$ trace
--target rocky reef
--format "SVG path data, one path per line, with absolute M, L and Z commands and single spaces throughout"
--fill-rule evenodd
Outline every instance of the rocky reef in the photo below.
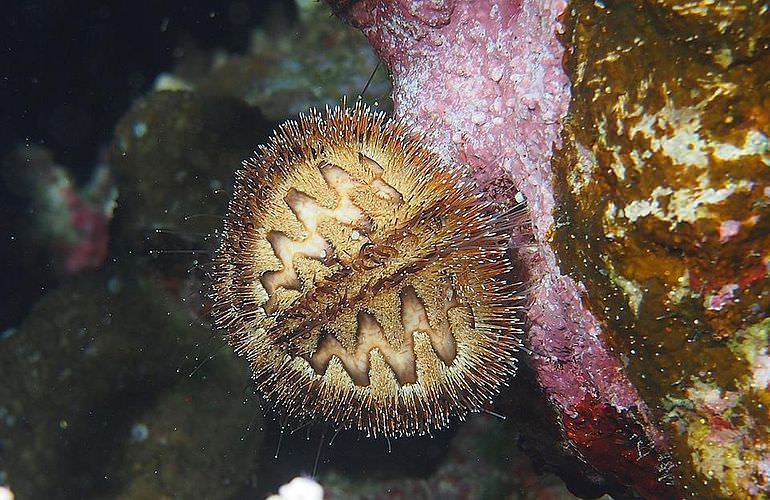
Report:
M 0 387 L 0 439 L 3 445 L 3 482 L 8 481 L 19 498 L 139 498 L 201 495 L 220 498 L 236 492 L 254 473 L 255 449 L 262 435 L 245 430 L 257 411 L 253 396 L 244 391 L 245 370 L 229 353 L 221 353 L 210 360 L 210 333 L 205 327 L 189 325 L 190 314 L 146 276 L 135 276 L 129 265 L 80 277 L 41 298 L 19 329 L 0 338 L 0 374 L 5 382 Z
M 329 2 L 343 18 L 364 32 L 390 70 L 394 81 L 394 114 L 427 133 L 432 147 L 451 160 L 465 165 L 484 191 L 506 203 L 525 197 L 531 210 L 534 244 L 519 247 L 533 282 L 529 335 L 530 363 L 553 409 L 567 447 L 600 472 L 648 498 L 687 495 L 762 495 L 767 489 L 767 337 L 768 333 L 767 178 L 767 9 L 754 2 L 571 2 L 393 2 Z
M 563 269 L 584 284 L 589 308 L 602 320 L 607 343 L 622 357 L 627 373 L 653 412 L 656 425 L 667 433 L 677 468 L 672 471 L 685 493 L 713 497 L 767 495 L 770 484 L 770 419 L 768 409 L 768 335 L 770 331 L 770 201 L 769 52 L 770 20 L 766 7 L 747 1 L 681 3 L 661 0 L 646 2 L 571 2 L 564 39 L 569 49 L 565 67 L 571 78 L 573 95 L 563 134 L 565 147 L 553 157 L 558 201 L 554 239 Z
M 19 497 L 254 497 L 312 469 L 315 460 L 328 498 L 535 497 L 767 497 L 770 480 L 770 353 L 768 349 L 770 293 L 770 119 L 769 8 L 749 0 L 682 2 L 673 0 L 595 1 L 328 0 L 327 5 L 300 1 L 296 23 L 279 20 L 257 33 L 245 54 L 188 51 L 121 119 L 101 170 L 81 188 L 44 150 L 26 148 L 8 162 L 33 174 L 21 195 L 39 207 L 40 240 L 59 258 L 54 267 L 69 279 L 42 297 L 19 327 L 0 333 L 0 484 L 8 484 Z M 393 114 L 426 136 L 427 145 L 449 162 L 461 164 L 487 196 L 506 206 L 527 201 L 532 231 L 512 234 L 511 243 L 530 283 L 525 364 L 490 412 L 509 417 L 506 422 L 479 414 L 445 434 L 409 443 L 360 442 L 309 430 L 293 444 L 276 423 L 262 417 L 244 365 L 212 333 L 206 318 L 207 256 L 214 247 L 235 169 L 270 132 L 276 123 L 310 107 L 336 103 L 365 89 L 379 57 L 393 80 Z M 376 72 L 363 99 L 388 107 L 389 86 L 383 69 Z M 362 33 L 340 24 L 329 9 Z

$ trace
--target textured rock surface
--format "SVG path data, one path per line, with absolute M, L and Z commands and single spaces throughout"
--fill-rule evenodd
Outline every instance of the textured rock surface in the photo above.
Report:
M 197 356 L 211 333 L 206 328 L 193 328 L 185 321 L 190 316 L 147 279 L 135 280 L 114 270 L 80 278 L 43 297 L 17 332 L 0 340 L 0 440 L 2 444 L 4 478 L 21 498 L 130 498 L 193 497 L 226 498 L 242 487 L 254 470 L 254 450 L 261 436 L 258 432 L 244 432 L 258 410 L 254 401 L 241 394 L 247 374 L 240 362 L 224 354 L 204 364 Z
M 319 478 L 329 498 L 359 500 L 368 500 L 400 498 L 416 499 L 425 498 L 441 498 L 447 500 L 457 500 L 473 498 L 542 499 L 570 499 L 575 498 L 557 477 L 534 469 L 529 459 L 522 453 L 514 452 L 518 437 L 506 424 L 487 415 L 476 415 L 469 419 L 453 438 L 444 460 L 435 472 L 427 478 L 410 478 L 395 480 L 354 480 L 334 472 L 324 474 Z
M 330 15 L 328 7 L 317 1 L 296 1 L 297 19 L 290 21 L 280 14 L 281 9 L 273 8 L 270 22 L 254 31 L 249 48 L 245 54 L 191 52 L 182 56 L 173 72 L 159 77 L 156 82 L 156 88 L 183 88 L 204 94 L 234 97 L 260 109 L 268 119 L 279 121 L 291 117 L 312 107 L 335 106 L 346 96 L 351 99 L 366 89 L 363 100 L 369 104 L 379 102 L 387 107 L 390 88 L 386 73 L 382 68 L 378 70 L 377 59 L 367 41 L 359 32 L 350 29 L 336 17 Z
M 564 132 L 565 148 L 555 161 L 559 201 L 555 239 L 564 268 L 586 286 L 591 310 L 606 323 L 610 342 L 622 355 L 629 375 L 673 443 L 677 475 L 684 489 L 704 497 L 767 494 L 770 483 L 770 431 L 768 377 L 768 335 L 770 331 L 770 138 L 770 51 L 770 14 L 766 5 L 751 1 L 679 2 L 661 0 L 646 2 L 571 2 L 565 41 L 571 47 L 566 66 L 573 82 L 573 98 Z
M 235 98 L 203 95 L 185 91 L 152 92 L 136 102 L 130 111 L 117 124 L 111 155 L 120 191 L 118 213 L 119 231 L 129 247 L 134 246 L 138 236 L 159 228 L 182 231 L 196 241 L 195 233 L 209 234 L 218 224 L 217 218 L 223 215 L 235 168 L 271 128 L 258 110 Z
M 651 424 L 647 408 L 625 375 L 622 364 L 601 337 L 601 322 L 582 304 L 581 285 L 560 272 L 548 240 L 554 228 L 554 202 L 550 163 L 553 145 L 558 142 L 561 118 L 566 114 L 569 97 L 568 80 L 561 66 L 563 50 L 556 36 L 563 28 L 556 20 L 566 7 L 564 1 L 510 2 L 409 1 L 385 2 L 366 0 L 358 2 L 331 2 L 334 9 L 364 32 L 392 73 L 394 84 L 394 114 L 427 134 L 429 145 L 452 162 L 468 165 L 469 172 L 489 195 L 507 203 L 524 196 L 531 207 L 535 243 L 521 248 L 533 282 L 529 343 L 534 354 L 530 360 L 576 453 L 608 475 L 648 496 L 671 494 L 665 481 L 658 480 L 665 470 L 664 439 Z

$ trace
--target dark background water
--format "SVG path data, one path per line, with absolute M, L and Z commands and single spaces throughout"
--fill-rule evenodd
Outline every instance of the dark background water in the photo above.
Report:
M 78 182 L 86 179 L 111 139 L 117 121 L 135 99 L 150 89 L 157 74 L 172 68 L 176 60 L 192 48 L 209 49 L 221 48 L 231 52 L 245 51 L 251 31 L 262 23 L 270 9 L 282 9 L 290 18 L 294 13 L 294 3 L 286 0 L 216 1 L 162 0 L 155 2 L 54 1 L 4 1 L 0 21 L 0 161 L 21 144 L 42 144 L 51 151 L 56 162 L 67 166 Z M 4 169 L 0 185 L 0 232 L 3 236 L 0 254 L 0 331 L 17 324 L 37 296 L 51 284 L 50 264 L 20 244 L 15 234 L 27 221 L 26 212 L 34 208 L 24 204 L 14 186 L 22 173 Z
M 83 0 L 79 1 L 4 2 L 1 32 L 3 59 L 1 84 L 3 127 L 0 146 L 5 150 L 20 142 L 29 141 L 46 144 L 56 152 L 58 161 L 75 169 L 83 169 L 94 164 L 99 147 L 110 140 L 115 122 L 133 100 L 149 88 L 157 74 L 170 68 L 186 47 L 222 48 L 234 53 L 246 49 L 250 32 L 263 21 L 269 4 L 282 3 L 290 10 L 293 2 L 259 1 L 193 1 L 162 0 L 154 2 L 110 2 Z

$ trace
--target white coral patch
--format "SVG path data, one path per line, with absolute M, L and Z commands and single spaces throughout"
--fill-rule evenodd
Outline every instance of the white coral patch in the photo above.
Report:
M 605 256 L 603 258 L 605 266 L 608 270 L 611 281 L 622 290 L 635 316 L 638 316 L 639 307 L 644 297 L 646 290 L 642 288 L 640 284 L 617 273 L 611 261 Z
M 320 484 L 309 478 L 303 477 L 296 477 L 288 483 L 280 487 L 278 494 L 268 497 L 268 500 L 322 500 L 324 495 L 323 489 Z
M 577 164 L 569 171 L 568 178 L 568 182 L 574 195 L 579 196 L 584 188 L 592 179 L 598 165 L 597 159 L 593 152 L 582 144 L 576 142 L 577 156 Z
M 763 155 L 763 160 L 767 165 L 769 161 L 766 154 L 770 149 L 770 140 L 766 135 L 759 131 L 755 130 L 749 130 L 746 134 L 743 144 L 739 146 L 727 143 L 721 143 L 717 142 L 713 144 L 714 152 L 714 157 L 724 161 L 733 161 L 738 160 L 745 156 L 752 156 L 758 154 Z
M 687 397 L 694 403 L 696 407 L 706 408 L 710 413 L 718 415 L 723 413 L 730 409 L 734 408 L 738 405 L 740 398 L 739 392 L 731 391 L 723 391 L 720 387 L 700 381 L 696 379 L 691 387 L 687 389 Z
M 689 270 L 686 269 L 683 275 L 677 279 L 677 285 L 668 292 L 668 299 L 674 304 L 679 304 L 686 297 L 692 293 L 692 289 L 690 287 L 690 283 Z
M 752 380 L 754 389 L 766 389 L 770 387 L 770 357 L 766 354 L 756 355 L 753 367 L 753 375 Z
M 649 215 L 653 215 L 658 218 L 665 219 L 667 216 L 660 203 L 660 198 L 674 193 L 670 188 L 658 186 L 654 189 L 649 200 L 636 200 L 628 204 L 623 210 L 624 215 L 629 221 L 634 222 L 641 218 Z
M 703 173 L 698 178 L 698 186 L 693 188 L 684 188 L 675 190 L 669 187 L 659 186 L 655 188 L 648 199 L 631 201 L 623 210 L 623 214 L 632 223 L 645 216 L 653 216 L 661 220 L 670 222 L 671 229 L 675 228 L 678 223 L 693 223 L 699 219 L 711 217 L 709 206 L 721 203 L 736 193 L 750 191 L 754 184 L 750 180 L 728 181 L 723 187 L 711 186 L 711 181 L 707 173 Z
M 625 227 L 622 225 L 617 223 L 616 217 L 618 212 L 617 207 L 614 202 L 609 202 L 602 218 L 603 230 L 606 237 L 610 239 L 622 238 L 625 234 Z
M 726 187 L 717 189 L 710 187 L 705 187 L 709 181 L 705 173 L 700 179 L 700 186 L 694 189 L 680 189 L 673 192 L 669 202 L 667 219 L 673 222 L 683 222 L 694 223 L 697 219 L 709 217 L 710 213 L 705 206 L 723 202 L 736 192 L 750 190 L 753 184 L 749 181 L 742 180 L 736 183 L 729 182 Z
M 708 166 L 708 144 L 699 134 L 701 127 L 700 112 L 694 108 L 678 108 L 669 101 L 655 114 L 643 114 L 637 123 L 630 128 L 630 137 L 634 137 L 638 133 L 650 139 L 650 149 L 654 152 L 660 152 L 669 158 L 674 164 L 690 165 L 702 168 Z M 662 135 L 661 130 L 667 133 Z
M 652 114 L 646 113 L 643 107 L 637 106 L 626 116 L 639 119 L 629 129 L 629 136 L 633 138 L 637 133 L 649 139 L 651 151 L 666 156 L 675 164 L 703 169 L 708 167 L 711 159 L 723 161 L 735 161 L 748 156 L 760 155 L 765 164 L 770 165 L 770 139 L 762 132 L 754 129 L 746 131 L 742 144 L 737 145 L 732 143 L 720 142 L 701 136 L 702 125 L 701 114 L 716 97 L 732 93 L 736 89 L 727 86 L 713 88 L 711 96 L 693 107 L 678 107 L 667 97 L 663 108 Z M 666 96 L 668 91 L 664 85 L 663 90 Z M 637 164 L 641 171 L 642 164 Z

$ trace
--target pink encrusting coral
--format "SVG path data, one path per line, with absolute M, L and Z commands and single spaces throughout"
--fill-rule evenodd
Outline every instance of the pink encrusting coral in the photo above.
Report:
M 357 2 L 330 2 L 333 8 L 352 24 L 362 30 L 392 73 L 394 114 L 425 134 L 430 146 L 449 161 L 470 167 L 468 171 L 488 195 L 507 205 L 526 198 L 531 214 L 535 244 L 520 251 L 532 283 L 528 344 L 533 353 L 531 361 L 567 435 L 580 454 L 599 469 L 649 496 L 659 495 L 669 487 L 657 480 L 664 465 L 665 441 L 651 423 L 643 401 L 624 373 L 623 366 L 601 337 L 601 324 L 583 304 L 581 285 L 562 273 L 548 239 L 554 227 L 554 195 L 550 162 L 570 100 L 569 81 L 561 65 L 564 49 L 557 38 L 562 29 L 558 19 L 567 5 L 562 0 L 530 1 L 391 1 L 365 0 Z M 654 459 L 644 462 L 630 451 L 644 448 Z M 596 428 L 610 419 L 616 423 L 609 429 Z M 626 439 L 614 445 L 598 441 Z
M 14 187 L 20 196 L 27 200 L 31 208 L 29 224 L 26 230 L 31 238 L 44 243 L 57 272 L 66 275 L 72 275 L 84 270 L 98 268 L 104 263 L 108 253 L 109 229 L 117 199 L 117 189 L 114 184 L 109 167 L 105 164 L 98 165 L 86 185 L 78 186 L 67 168 L 56 163 L 48 150 L 38 146 L 25 146 L 19 148 L 4 161 L 9 171 L 19 172 Z
M 101 203 L 90 199 L 90 192 L 95 188 L 101 192 L 100 185 L 110 185 L 110 191 L 114 191 L 106 169 L 100 167 L 96 171 L 87 191 L 81 192 L 76 190 L 69 184 L 62 187 L 58 194 L 64 207 L 69 215 L 69 236 L 54 244 L 55 250 L 63 253 L 63 266 L 66 273 L 73 274 L 82 270 L 100 267 L 106 259 L 109 239 L 109 227 L 115 202 L 115 194 L 109 195 L 105 202 Z

